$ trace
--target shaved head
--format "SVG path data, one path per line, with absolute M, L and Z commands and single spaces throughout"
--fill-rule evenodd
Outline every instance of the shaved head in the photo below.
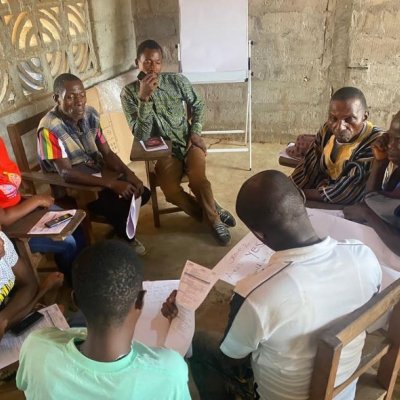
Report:
M 283 249 L 288 245 L 294 241 L 301 241 L 300 237 L 309 238 L 315 234 L 312 228 L 305 208 L 303 196 L 291 180 L 281 172 L 273 170 L 268 170 L 259 173 L 248 179 L 242 186 L 237 196 L 236 209 L 237 214 L 250 230 L 258 236 L 266 244 L 275 250 Z

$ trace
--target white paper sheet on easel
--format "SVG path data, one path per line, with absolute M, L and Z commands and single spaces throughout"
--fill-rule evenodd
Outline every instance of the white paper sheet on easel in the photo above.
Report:
M 195 263 L 188 260 L 185 265 L 181 277 L 176 298 L 176 303 L 188 310 L 195 311 L 202 303 L 214 285 L 218 278 L 212 270 Z
M 141 204 L 141 196 L 135 199 L 134 195 L 132 197 L 129 214 L 128 215 L 126 227 L 126 233 L 129 239 L 133 239 L 135 235 L 137 225 L 139 217 Z
M 220 279 L 234 286 L 243 278 L 258 272 L 264 270 L 267 265 L 270 258 L 274 251 L 265 245 L 250 232 L 220 260 L 213 270 Z
M 56 304 L 49 306 L 38 311 L 44 315 L 44 318 L 39 321 L 20 335 L 16 336 L 10 332 L 6 333 L 0 342 L 0 369 L 1 369 L 17 361 L 19 357 L 20 350 L 25 339 L 32 331 L 43 328 L 52 327 L 56 327 L 60 329 L 67 329 L 69 326 L 65 318 Z

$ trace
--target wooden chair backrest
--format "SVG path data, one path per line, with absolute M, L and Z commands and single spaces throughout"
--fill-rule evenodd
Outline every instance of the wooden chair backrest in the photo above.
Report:
M 25 119 L 13 124 L 8 125 L 7 128 L 8 133 L 17 163 L 21 171 L 24 172 L 36 171 L 40 170 L 39 162 L 33 163 L 29 163 L 23 141 L 24 136 L 30 133 L 34 130 L 36 131 L 40 121 L 48 111 L 44 111 L 29 118 Z
M 337 322 L 320 336 L 317 353 L 314 363 L 314 368 L 311 383 L 310 400 L 331 400 L 353 381 L 363 374 L 380 360 L 377 376 L 377 382 L 386 392 L 386 400 L 391 398 L 400 364 L 400 278 L 380 293 L 375 296 L 364 305 Z M 355 338 L 383 316 L 391 310 L 388 327 L 385 337 L 375 348 L 362 358 L 357 370 L 343 383 L 337 387 L 334 386 L 342 349 Z

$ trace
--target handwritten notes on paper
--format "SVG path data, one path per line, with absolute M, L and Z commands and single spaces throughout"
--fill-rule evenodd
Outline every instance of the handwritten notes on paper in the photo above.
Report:
M 126 229 L 126 233 L 129 239 L 133 239 L 135 235 L 137 225 L 139 217 L 141 204 L 141 197 L 135 198 L 133 195 L 132 198 L 129 213 L 127 218 Z
M 182 273 L 176 299 L 176 303 L 185 308 L 194 311 L 199 307 L 206 297 L 218 278 L 214 271 L 192 262 L 188 260 L 186 263 Z
M 270 258 L 274 251 L 265 245 L 250 232 L 234 247 L 227 253 L 213 269 L 218 278 L 233 285 L 243 278 L 263 270 L 267 265 Z
M 194 311 L 186 309 L 186 308 L 177 304 L 178 314 L 171 322 L 165 342 L 165 347 L 172 349 L 178 352 L 183 356 L 187 353 L 191 344 L 195 329 L 195 315 Z
M 163 303 L 173 290 L 177 289 L 179 284 L 179 280 L 166 280 L 162 281 L 143 281 L 143 288 L 146 292 L 143 301 L 143 307 L 135 328 L 133 339 L 141 342 L 147 345 L 152 346 L 163 347 L 170 325 L 170 321 L 161 314 L 161 308 Z
M 195 322 L 194 311 L 185 308 L 177 304 L 179 312 L 177 317 L 170 321 L 161 314 L 161 310 L 162 304 L 167 298 L 173 290 L 178 289 L 179 284 L 179 280 L 165 280 L 163 281 L 147 281 L 143 282 L 143 287 L 146 291 L 142 310 L 136 325 L 133 339 L 141 342 L 149 346 L 162 347 L 166 347 L 174 350 L 178 352 L 183 356 L 187 353 L 193 337 L 195 326 Z
M 56 304 L 51 305 L 38 311 L 44 315 L 44 318 L 39 321 L 20 335 L 16 336 L 10 332 L 6 333 L 0 342 L 0 369 L 1 369 L 17 361 L 19 357 L 20 350 L 24 341 L 29 334 L 30 333 L 35 330 L 48 327 L 56 327 L 60 329 L 67 329 L 69 326 L 59 308 Z
M 42 217 L 31 229 L 28 233 L 31 234 L 57 234 L 62 232 L 62 231 L 71 220 L 66 220 L 66 221 L 55 226 L 51 228 L 48 227 L 44 224 L 49 221 L 62 216 L 66 214 L 71 214 L 75 216 L 76 210 L 65 210 L 61 211 L 49 211 L 44 215 Z

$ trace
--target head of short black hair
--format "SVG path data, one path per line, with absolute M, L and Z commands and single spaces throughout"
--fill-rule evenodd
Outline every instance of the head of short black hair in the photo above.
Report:
M 290 178 L 281 172 L 276 170 L 267 170 L 254 175 L 244 182 L 239 191 L 236 202 L 236 212 L 240 219 L 252 230 L 264 233 L 272 230 L 285 230 L 289 229 L 295 220 L 306 215 L 306 211 L 303 199 L 300 192 Z
M 70 73 L 64 73 L 57 76 L 58 77 L 54 80 L 53 87 L 53 92 L 54 94 L 61 95 L 65 89 L 65 82 L 78 81 L 82 81 L 78 77 Z
M 360 100 L 361 103 L 365 111 L 366 109 L 367 111 L 367 104 L 365 96 L 361 90 L 357 88 L 353 87 L 343 87 L 335 92 L 331 97 L 331 101 L 346 101 L 350 99 L 356 99 Z
M 138 294 L 142 287 L 142 266 L 134 250 L 126 243 L 116 240 L 108 240 L 96 244 L 85 249 L 74 262 L 72 273 L 72 282 L 76 301 L 86 318 L 89 326 L 102 327 L 122 324 L 135 302 Z
M 163 51 L 161 46 L 154 40 L 148 39 L 139 44 L 138 48 L 137 49 L 137 55 L 136 57 L 138 61 L 140 57 L 143 54 L 146 49 L 158 50 L 160 53 L 162 58 L 163 56 Z

